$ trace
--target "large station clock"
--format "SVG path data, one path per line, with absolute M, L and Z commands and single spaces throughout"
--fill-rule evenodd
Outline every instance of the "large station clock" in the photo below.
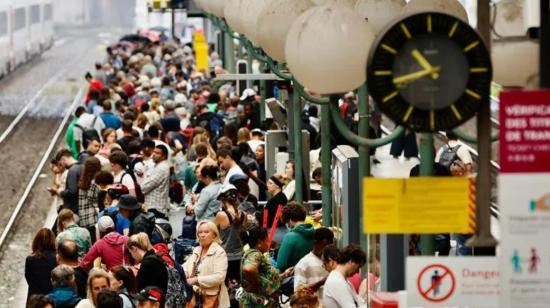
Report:
M 367 70 L 369 92 L 384 114 L 397 123 L 405 125 L 417 131 L 431 131 L 451 129 L 465 122 L 476 114 L 481 104 L 489 104 L 490 85 L 492 78 L 492 69 L 490 55 L 480 35 L 466 23 L 455 17 L 443 13 L 427 12 L 409 16 L 391 25 L 379 35 L 370 53 Z

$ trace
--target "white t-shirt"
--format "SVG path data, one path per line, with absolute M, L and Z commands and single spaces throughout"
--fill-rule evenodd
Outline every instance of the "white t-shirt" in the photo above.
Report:
M 468 150 L 465 145 L 461 145 L 458 149 L 457 151 L 457 155 L 464 164 L 472 164 L 472 158 L 469 151 Z M 435 162 L 439 163 L 441 155 L 446 148 L 447 150 L 447 145 L 443 145 L 438 151 L 435 160 Z M 460 144 L 459 142 L 454 140 L 450 140 L 447 144 L 452 148 Z
M 296 188 L 296 184 L 295 180 L 292 180 L 284 187 L 283 192 L 287 198 L 287 200 L 292 200 L 294 197 L 295 192 Z
M 310 252 L 305 256 L 295 265 L 294 270 L 294 289 L 297 290 L 304 287 L 318 282 L 326 278 L 329 273 L 325 270 L 323 265 L 323 261 L 312 252 Z M 322 299 L 323 289 L 322 287 L 317 291 L 317 295 Z
M 245 175 L 242 169 L 237 165 L 235 165 L 228 170 L 225 176 L 224 183 L 223 181 L 223 186 L 229 185 L 229 179 L 230 179 L 232 175 L 238 174 Z
M 358 296 L 353 287 L 338 270 L 333 270 L 329 275 L 325 283 L 323 293 L 323 307 L 340 308 L 365 308 L 367 307 L 363 299 Z
M 101 131 L 105 128 L 105 124 L 99 116 L 95 116 L 87 113 L 83 113 L 79 118 L 76 123 L 78 125 L 84 128 L 92 128 L 93 123 L 93 128 L 97 131 L 101 140 Z M 83 130 L 76 126 L 73 129 L 73 134 L 75 141 L 82 141 Z M 95 122 L 93 121 L 95 117 Z
M 114 183 L 120 183 L 124 185 L 129 189 L 127 190 L 131 190 L 135 189 L 134 181 L 133 180 L 130 174 L 129 174 L 125 171 L 123 171 L 116 175 L 114 175 Z M 124 173 L 124 176 L 121 180 L 121 178 Z

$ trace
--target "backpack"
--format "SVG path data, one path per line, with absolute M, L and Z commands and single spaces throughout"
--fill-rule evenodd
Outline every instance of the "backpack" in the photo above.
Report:
M 186 276 L 184 271 L 180 264 L 175 261 L 171 256 L 163 253 L 158 253 L 157 255 L 163 262 L 167 270 L 168 278 L 167 289 L 165 303 L 165 307 L 184 307 L 187 301 L 191 299 L 192 295 L 193 295 L 192 288 L 187 282 Z M 166 256 L 175 263 L 175 267 L 172 267 L 162 259 Z
M 78 128 L 82 131 L 82 145 L 85 149 L 87 146 L 89 141 L 94 139 L 101 140 L 101 139 L 98 133 L 94 128 L 96 120 L 97 120 L 97 116 L 94 116 L 93 123 L 92 121 L 91 127 L 84 128 L 84 127 L 76 123 L 75 124 L 74 126 Z
M 169 192 L 169 197 L 171 202 L 178 204 L 178 205 L 182 203 L 184 197 L 182 184 L 178 181 L 174 179 L 170 181 Z
M 210 138 L 212 142 L 214 142 L 220 137 L 223 135 L 224 126 L 224 122 L 222 117 L 219 115 L 215 113 L 210 113 L 210 111 L 207 115 L 202 118 L 198 118 L 198 126 L 205 128 L 208 126 L 210 130 L 211 136 Z
M 447 169 L 449 169 L 452 163 L 457 160 L 461 160 L 458 156 L 458 151 L 461 145 L 459 144 L 454 147 L 451 147 L 447 144 L 443 146 L 445 147 L 442 152 L 439 159 L 439 164 L 443 166 Z
M 155 225 L 155 218 L 156 218 L 154 214 L 149 212 L 147 213 L 141 213 L 136 216 L 132 222 L 130 228 L 130 235 L 132 235 L 136 234 L 140 232 L 145 232 L 151 239 Z
M 143 162 L 143 157 L 139 156 L 135 156 L 133 157 L 129 157 L 128 162 L 128 171 L 135 175 L 135 172 L 134 172 L 136 164 L 142 162 Z
M 193 240 L 193 242 L 196 238 L 196 231 L 197 223 L 196 219 L 194 215 L 187 215 L 183 217 L 182 224 L 182 229 L 181 238 L 186 239 Z
M 214 140 L 216 140 L 220 137 L 222 136 L 224 128 L 224 123 L 223 119 L 220 115 L 216 114 L 214 114 L 214 115 L 209 121 L 209 125 L 214 138 Z
M 121 185 L 122 183 L 122 181 L 125 175 L 130 175 L 134 184 L 134 186 L 136 197 L 138 201 L 138 202 L 142 203 L 145 201 L 144 196 L 144 195 L 138 182 L 132 170 L 125 170 L 121 177 L 120 182 Z

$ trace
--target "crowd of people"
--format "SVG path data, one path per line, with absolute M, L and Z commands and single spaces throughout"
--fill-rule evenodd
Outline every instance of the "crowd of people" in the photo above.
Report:
M 107 48 L 106 58 L 87 74 L 88 90 L 84 104 L 76 109 L 66 135 L 67 147 L 59 150 L 50 163 L 54 181 L 48 191 L 59 199 L 59 210 L 55 227 L 40 229 L 33 242 L 31 255 L 26 259 L 25 276 L 29 285 L 27 307 L 247 307 L 365 307 L 369 289 L 375 288 L 376 276 L 361 279 L 360 269 L 368 262 L 365 252 L 357 245 L 336 248 L 334 230 L 322 227 L 322 210 L 318 207 L 309 207 L 295 202 L 294 161 L 288 161 L 284 172 L 266 175 L 264 135 L 274 121 L 260 118 L 260 98 L 252 88 L 237 95 L 234 84 L 213 79 L 224 69 L 216 64 L 208 71 L 196 69 L 194 49 L 189 44 L 142 42 L 120 42 Z M 318 144 L 319 122 L 316 106 L 306 104 L 304 120 L 312 134 L 311 144 Z M 312 161 L 312 182 L 321 183 L 320 161 Z M 181 234 L 173 234 L 173 212 L 185 211 L 183 221 L 177 221 Z M 210 58 L 216 63 L 216 53 L 211 51 Z

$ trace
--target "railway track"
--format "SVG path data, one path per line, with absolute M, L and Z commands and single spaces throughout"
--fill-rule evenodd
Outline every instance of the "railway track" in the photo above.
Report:
M 30 181 L 27 183 L 23 194 L 19 199 L 7 222 L 0 221 L 1 225 L 5 225 L 5 226 L 0 237 L 0 250 L 2 249 L 22 209 L 38 179 L 44 167 L 48 161 L 71 116 L 72 112 L 83 99 L 84 91 L 84 87 L 82 87 L 65 113 L 54 134 L 46 150 L 41 157 L 40 161 L 35 169 Z M 22 111 L 9 127 L 15 127 L 20 121 L 26 111 Z M 0 139 L 0 145 L 7 138 L 6 130 L 2 136 L 6 135 L 3 139 Z M 25 108 L 33 104 L 31 101 Z

